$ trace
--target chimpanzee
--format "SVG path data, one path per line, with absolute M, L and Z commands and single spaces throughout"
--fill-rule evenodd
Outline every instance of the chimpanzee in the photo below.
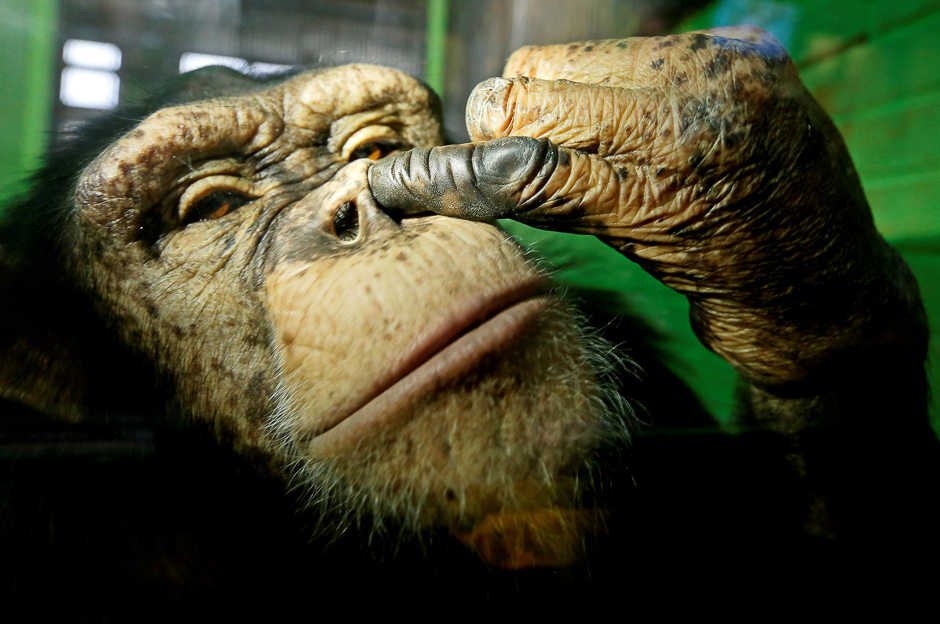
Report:
M 765 32 L 741 28 L 669 36 L 521 49 L 508 62 L 505 77 L 480 84 L 466 109 L 473 144 L 441 147 L 438 100 L 422 83 L 391 69 L 356 64 L 261 80 L 216 68 L 188 74 L 148 105 L 103 118 L 56 145 L 28 192 L 5 211 L 0 235 L 2 276 L 0 385 L 7 431 L 54 429 L 74 436 L 135 426 L 154 435 L 151 456 L 6 461 L 4 534 L 6 586 L 34 601 L 50 592 L 86 618 L 147 619 L 197 605 L 232 614 L 272 613 L 305 597 L 459 603 L 526 596 L 552 601 L 574 597 L 643 600 L 662 589 L 733 582 L 744 591 L 815 588 L 832 575 L 897 563 L 892 553 L 932 543 L 938 453 L 926 419 L 926 321 L 915 280 L 902 259 L 878 234 L 849 156 L 831 121 L 805 90 L 784 50 Z M 529 254 L 491 222 L 499 217 L 598 237 L 688 298 L 696 335 L 740 372 L 741 434 L 716 434 L 696 401 L 657 359 L 648 331 L 629 315 L 613 315 L 604 293 L 564 293 Z

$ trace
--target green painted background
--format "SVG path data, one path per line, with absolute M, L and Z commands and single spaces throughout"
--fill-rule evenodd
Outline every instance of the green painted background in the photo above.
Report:
M 18 191 L 23 178 L 38 162 L 46 141 L 53 93 L 52 89 L 56 82 L 53 78 L 58 6 L 56 0 L 1 0 L 0 5 L 0 95 L 0 201 Z

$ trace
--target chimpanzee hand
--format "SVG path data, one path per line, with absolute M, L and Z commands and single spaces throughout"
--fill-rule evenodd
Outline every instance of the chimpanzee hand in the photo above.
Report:
M 511 218 L 542 228 L 596 235 L 690 299 L 692 324 L 700 338 L 756 385 L 807 394 L 803 386 L 832 386 L 830 378 L 869 347 L 923 348 L 924 325 L 916 284 L 907 267 L 878 234 L 847 149 L 830 119 L 807 92 L 786 52 L 771 35 L 754 28 L 728 28 L 674 36 L 524 48 L 511 55 L 504 76 L 515 78 L 487 80 L 476 88 L 467 105 L 467 125 L 475 144 L 414 150 L 380 161 L 370 170 L 370 183 L 377 201 L 391 211 L 424 212 L 481 220 Z

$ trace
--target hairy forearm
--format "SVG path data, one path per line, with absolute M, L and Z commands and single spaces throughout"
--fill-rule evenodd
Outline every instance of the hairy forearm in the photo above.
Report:
M 704 344 L 724 357 L 741 375 L 747 387 L 744 408 L 751 417 L 780 431 L 793 432 L 812 426 L 823 426 L 857 421 L 859 411 L 873 410 L 875 405 L 905 404 L 904 411 L 922 419 L 926 406 L 927 388 L 923 368 L 929 336 L 928 324 L 915 277 L 897 252 L 881 240 L 877 254 L 857 260 L 866 278 L 853 283 L 812 286 L 816 294 L 799 306 L 778 305 L 763 309 L 748 309 L 714 300 L 692 301 L 692 323 Z M 801 284 L 777 301 L 800 297 Z

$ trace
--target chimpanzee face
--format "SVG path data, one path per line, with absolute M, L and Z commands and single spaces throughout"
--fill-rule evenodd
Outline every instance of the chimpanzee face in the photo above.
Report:
M 402 218 L 386 214 L 373 199 L 365 176 L 372 161 L 399 150 L 436 145 L 441 139 L 433 95 L 416 80 L 390 69 L 357 65 L 305 73 L 273 87 L 159 110 L 105 150 L 79 177 L 69 232 L 75 243 L 75 274 L 124 342 L 148 358 L 191 418 L 210 424 L 220 438 L 246 453 L 259 454 L 309 488 L 311 498 L 350 512 L 365 512 L 419 526 L 440 526 L 466 532 L 490 516 L 571 515 L 581 494 L 578 484 L 598 442 L 613 431 L 590 347 L 547 278 L 515 242 L 494 226 L 426 214 Z

